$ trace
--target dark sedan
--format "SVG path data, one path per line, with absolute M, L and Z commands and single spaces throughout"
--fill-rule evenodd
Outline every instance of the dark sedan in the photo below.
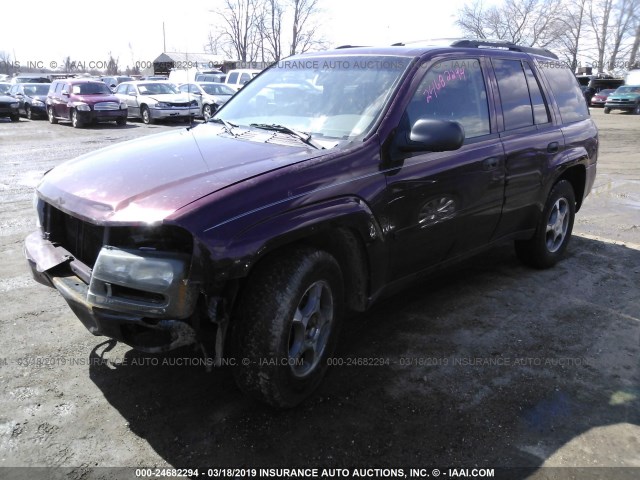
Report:
M 15 98 L 19 103 L 19 113 L 25 116 L 29 119 L 40 118 L 47 118 L 46 104 L 46 100 L 50 85 L 43 83 L 22 83 L 13 85 L 9 93 L 9 95 Z
M 15 98 L 5 95 L 0 95 L 0 118 L 5 117 L 10 117 L 11 121 L 15 122 L 19 121 L 19 115 L 18 110 L 19 102 Z

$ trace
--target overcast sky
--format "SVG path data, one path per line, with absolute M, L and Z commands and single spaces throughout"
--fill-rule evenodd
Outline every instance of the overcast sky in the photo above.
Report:
M 118 58 L 121 69 L 136 62 L 153 61 L 163 50 L 163 21 L 165 26 L 167 51 L 202 52 L 209 30 L 221 19 L 214 11 L 221 5 L 221 0 L 134 0 L 127 2 L 84 0 L 67 0 L 63 2 L 48 0 L 31 0 L 22 9 L 4 8 L 2 27 L 0 31 L 0 51 L 6 51 L 23 65 L 28 61 L 43 62 L 47 67 L 53 62 L 61 63 L 68 55 L 74 60 L 106 62 L 110 51 Z M 323 9 L 322 22 L 325 36 L 332 46 L 347 44 L 382 45 L 403 41 L 460 36 L 460 32 L 454 24 L 456 13 L 466 0 L 448 0 L 442 3 L 419 0 L 388 0 L 383 3 L 363 0 L 319 0 Z M 290 32 L 284 31 L 283 40 L 287 40 Z

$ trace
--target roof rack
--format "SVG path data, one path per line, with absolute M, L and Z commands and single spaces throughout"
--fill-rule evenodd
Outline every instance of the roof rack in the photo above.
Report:
M 346 44 L 348 45 L 342 45 L 335 48 L 336 49 L 357 48 L 364 47 L 361 45 L 350 45 Z
M 552 58 L 558 60 L 557 55 L 544 48 L 534 47 L 530 47 L 518 45 L 512 42 L 496 40 L 486 41 L 488 40 L 473 40 L 466 39 L 462 40 L 458 40 L 452 43 L 451 46 L 465 48 L 486 48 L 503 49 L 539 55 Z

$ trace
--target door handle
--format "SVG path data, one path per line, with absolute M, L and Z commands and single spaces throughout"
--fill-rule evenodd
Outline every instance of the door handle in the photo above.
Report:
M 547 152 L 550 153 L 557 153 L 559 150 L 559 143 L 557 142 L 552 142 L 548 144 L 547 148 Z
M 498 167 L 499 163 L 499 161 L 498 157 L 492 157 L 485 159 L 482 163 L 484 171 L 485 170 L 492 170 Z

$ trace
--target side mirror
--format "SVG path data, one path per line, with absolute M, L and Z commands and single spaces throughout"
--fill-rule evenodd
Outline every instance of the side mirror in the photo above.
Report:
M 407 138 L 399 138 L 399 148 L 404 151 L 413 152 L 429 151 L 434 152 L 451 151 L 459 149 L 463 144 L 465 139 L 464 130 L 460 123 L 454 121 L 430 119 L 418 119 L 411 130 L 407 135 Z

